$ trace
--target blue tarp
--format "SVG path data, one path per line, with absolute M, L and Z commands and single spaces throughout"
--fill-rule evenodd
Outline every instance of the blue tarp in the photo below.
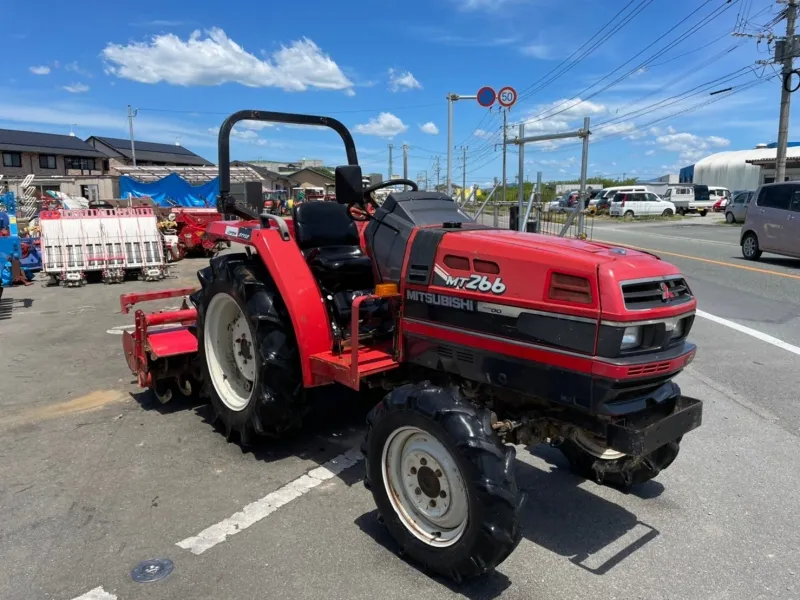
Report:
M 214 207 L 219 191 L 219 177 L 198 186 L 193 186 L 175 173 L 171 174 L 157 181 L 150 183 L 139 182 L 127 176 L 120 177 L 120 197 L 124 199 L 131 197 L 150 197 L 159 206 L 165 207 L 174 206 L 201 207 Z

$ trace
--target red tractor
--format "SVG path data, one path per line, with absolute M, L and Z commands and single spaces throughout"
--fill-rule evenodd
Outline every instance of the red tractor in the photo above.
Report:
M 383 388 L 389 392 L 369 413 L 365 442 L 366 480 L 386 526 L 405 552 L 434 571 L 458 580 L 490 571 L 511 553 L 521 538 L 519 515 L 524 496 L 515 482 L 515 445 L 548 442 L 560 449 L 577 472 L 596 481 L 627 487 L 653 478 L 675 461 L 682 436 L 701 424 L 702 402 L 682 395 L 673 378 L 695 357 L 695 346 L 688 341 L 697 303 L 679 270 L 652 255 L 613 246 L 498 229 L 475 223 L 446 194 L 419 191 L 413 181 L 392 180 L 364 189 L 353 138 L 342 124 L 332 118 L 243 110 L 226 119 L 219 133 L 220 212 L 242 219 L 211 223 L 210 234 L 243 245 L 243 252 L 216 257 L 198 274 L 200 288 L 121 297 L 124 313 L 138 301 L 191 294 L 181 310 L 151 314 L 136 311 L 136 331 L 123 337 L 130 369 L 164 401 L 174 392 L 203 390 L 226 434 L 246 446 L 260 435 L 280 435 L 302 425 L 309 388 L 341 384 L 352 389 Z M 344 141 L 349 165 L 336 168 L 336 202 L 305 202 L 295 207 L 291 219 L 251 213 L 230 198 L 229 134 L 240 120 L 328 126 Z M 413 191 L 391 193 L 381 206 L 371 205 L 371 191 L 404 183 Z

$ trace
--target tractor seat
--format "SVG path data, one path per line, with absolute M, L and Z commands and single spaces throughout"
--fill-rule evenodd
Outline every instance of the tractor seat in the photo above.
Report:
M 312 272 L 324 287 L 330 291 L 337 291 L 343 289 L 364 289 L 373 287 L 372 260 L 361 251 L 359 237 L 355 222 L 348 216 L 346 205 L 322 201 L 311 201 L 295 205 L 293 212 L 293 222 L 295 230 L 295 240 L 303 253 Z

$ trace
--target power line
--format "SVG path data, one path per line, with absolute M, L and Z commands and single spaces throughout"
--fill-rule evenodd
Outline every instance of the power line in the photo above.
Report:
M 673 26 L 658 38 L 602 78 L 571 97 L 525 121 L 526 124 L 555 116 L 573 108 L 577 105 L 590 99 L 607 90 L 663 55 L 701 27 L 708 25 L 712 21 L 741 0 L 726 0 L 726 4 L 716 9 L 710 14 L 666 46 L 626 72 L 615 80 L 584 98 L 580 98 L 584 93 L 590 90 L 656 45 L 666 36 L 674 31 L 713 0 L 705 0 L 701 5 Z M 550 111 L 557 109 L 576 99 L 577 101 L 560 110 L 546 114 Z

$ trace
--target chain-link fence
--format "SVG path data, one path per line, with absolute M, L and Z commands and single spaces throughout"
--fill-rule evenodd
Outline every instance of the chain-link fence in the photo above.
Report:
M 564 237 L 587 239 L 592 239 L 594 215 L 584 214 L 584 234 L 580 235 L 578 207 L 568 208 L 558 207 L 550 209 L 551 203 L 534 203 L 529 216 L 526 230 L 529 232 Z M 484 205 L 480 202 L 468 201 L 461 207 L 463 211 L 480 223 L 494 227 L 518 230 L 518 204 L 514 202 L 489 202 Z

